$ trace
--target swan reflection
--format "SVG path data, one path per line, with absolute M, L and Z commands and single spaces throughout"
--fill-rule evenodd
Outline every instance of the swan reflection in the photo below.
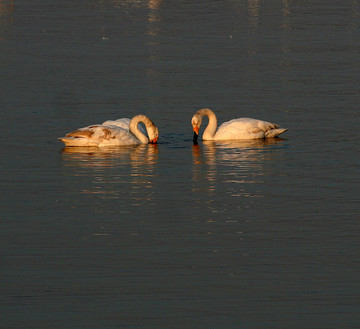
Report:
M 131 164 L 134 164 L 138 161 L 143 163 L 146 162 L 154 162 L 154 155 L 157 155 L 158 151 L 157 144 L 141 144 L 137 145 L 133 145 L 117 147 L 66 147 L 62 149 L 62 153 L 65 160 L 71 161 L 76 161 L 76 164 L 82 166 L 98 166 L 102 167 L 107 166 L 112 166 L 118 164 L 119 160 L 129 159 Z
M 102 148 L 94 147 L 67 147 L 63 149 L 62 154 L 66 171 L 66 175 L 70 175 L 79 182 L 73 188 L 84 194 L 93 195 L 103 198 L 127 199 L 132 205 L 139 205 L 144 201 L 148 201 L 152 199 L 153 180 L 158 159 L 158 148 L 156 144 L 142 144 L 142 145 L 119 147 L 106 147 Z
M 258 197 L 263 195 L 256 189 L 252 191 L 248 188 L 249 184 L 262 184 L 262 177 L 266 172 L 265 166 L 267 160 L 271 160 L 274 156 L 271 151 L 273 146 L 284 141 L 284 139 L 278 138 L 269 138 L 267 139 L 246 140 L 234 141 L 230 140 L 224 141 L 202 141 L 202 147 L 195 145 L 193 147 L 193 173 L 194 189 L 197 190 L 201 189 L 206 190 L 209 195 L 213 194 L 218 191 L 224 190 L 223 184 L 226 184 L 226 192 L 231 196 Z
M 201 142 L 203 145 L 204 161 L 210 165 L 222 164 L 226 163 L 227 165 L 246 168 L 249 166 L 253 166 L 257 164 L 259 159 L 262 159 L 265 155 L 264 151 L 267 146 L 274 145 L 282 142 L 285 139 L 279 138 L 267 138 L 265 139 L 243 140 L 206 141 Z

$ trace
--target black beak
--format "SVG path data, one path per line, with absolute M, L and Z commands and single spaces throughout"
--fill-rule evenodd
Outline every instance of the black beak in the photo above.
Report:
M 198 143 L 198 133 L 197 135 L 195 131 L 193 137 L 193 141 L 194 145 L 197 145 Z

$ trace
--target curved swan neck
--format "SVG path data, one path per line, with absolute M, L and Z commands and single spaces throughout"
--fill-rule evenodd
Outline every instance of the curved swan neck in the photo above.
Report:
M 135 137 L 139 139 L 141 143 L 145 144 L 149 142 L 149 139 L 139 130 L 138 126 L 139 122 L 143 122 L 144 123 L 147 130 L 149 129 L 147 128 L 155 124 L 147 117 L 144 115 L 135 115 L 131 120 L 129 126 L 129 130 Z
M 203 140 L 209 140 L 213 139 L 214 135 L 215 135 L 217 127 L 217 119 L 215 113 L 211 110 L 207 108 L 205 108 L 200 110 L 196 113 L 202 118 L 203 116 L 207 116 L 209 121 L 207 126 L 203 134 Z

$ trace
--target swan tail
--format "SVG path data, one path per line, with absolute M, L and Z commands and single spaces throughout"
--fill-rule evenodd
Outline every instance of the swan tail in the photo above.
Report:
M 67 137 L 61 137 L 57 139 L 61 141 L 66 145 L 64 146 L 74 146 L 74 144 L 75 138 Z
M 276 137 L 285 132 L 289 129 L 285 128 L 278 128 L 276 129 L 272 129 L 268 131 L 265 133 L 265 137 L 269 138 L 273 138 Z

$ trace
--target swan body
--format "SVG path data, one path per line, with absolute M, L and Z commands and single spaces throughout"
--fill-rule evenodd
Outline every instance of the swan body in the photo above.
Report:
M 144 115 L 136 115 L 131 120 L 126 118 L 115 120 L 108 120 L 101 124 L 92 125 L 77 129 L 67 134 L 63 137 L 59 138 L 67 146 L 77 146 L 81 147 L 88 146 L 95 146 L 99 147 L 108 146 L 133 145 L 138 144 L 156 143 L 158 136 L 158 129 L 150 119 Z M 146 128 L 149 137 L 146 136 L 143 129 L 138 126 L 139 122 L 143 122 Z
M 244 140 L 276 137 L 285 132 L 288 128 L 282 128 L 277 124 L 261 120 L 250 118 L 241 118 L 235 119 L 225 122 L 217 129 L 217 119 L 215 113 L 207 107 L 196 112 L 192 118 L 191 122 L 194 130 L 194 141 L 196 143 L 203 117 L 207 115 L 209 122 L 203 134 L 203 140 Z

